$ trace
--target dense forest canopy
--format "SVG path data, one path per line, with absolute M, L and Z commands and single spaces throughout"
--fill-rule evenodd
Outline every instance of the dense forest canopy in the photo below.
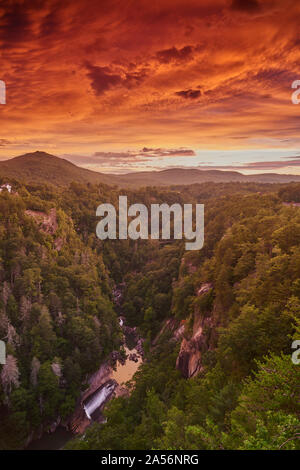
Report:
M 186 252 L 181 239 L 164 244 L 159 241 L 99 240 L 95 234 L 97 205 L 106 202 L 116 205 L 121 191 L 108 185 L 71 183 L 64 191 L 45 184 L 27 185 L 12 179 L 13 193 L 0 192 L 0 277 L 0 336 L 7 344 L 7 364 L 0 369 L 0 448 L 23 448 L 34 431 L 47 428 L 58 418 L 65 419 L 71 414 L 89 375 L 122 346 L 118 316 L 112 301 L 112 291 L 115 285 L 123 285 L 122 311 L 129 325 L 137 327 L 144 340 L 145 361 L 134 377 L 129 397 L 114 398 L 105 409 L 107 423 L 90 425 L 84 437 L 70 442 L 66 447 L 75 449 L 299 449 L 299 398 L 300 366 L 292 363 L 292 339 L 300 339 L 300 210 L 292 204 L 299 202 L 299 184 L 273 185 L 250 183 L 208 183 L 163 188 L 148 187 L 126 191 L 130 203 L 205 203 L 205 243 L 202 251 Z

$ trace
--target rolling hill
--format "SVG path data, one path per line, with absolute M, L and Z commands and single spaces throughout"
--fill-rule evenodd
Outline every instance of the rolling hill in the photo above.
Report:
M 67 160 L 40 151 L 32 152 L 11 159 L 0 162 L 0 176 L 17 179 L 31 183 L 48 183 L 58 186 L 64 186 L 69 184 L 73 181 L 83 183 L 101 183 L 126 187 L 153 186 L 161 186 L 191 184 L 207 182 L 246 182 L 269 183 L 277 183 L 300 182 L 300 175 L 285 175 L 273 173 L 269 173 L 252 175 L 245 175 L 236 171 L 186 169 L 176 168 L 157 171 L 130 173 L 122 175 L 108 174 L 93 171 L 79 167 Z
M 78 167 L 72 163 L 66 160 L 49 154 L 44 152 L 37 151 L 35 152 L 26 154 L 7 160 L 0 162 L 0 176 L 5 177 L 14 178 L 31 183 L 43 183 L 52 184 L 56 186 L 64 186 L 69 184 L 73 181 L 84 183 L 96 183 L 117 184 L 111 175 L 106 175 L 86 169 Z

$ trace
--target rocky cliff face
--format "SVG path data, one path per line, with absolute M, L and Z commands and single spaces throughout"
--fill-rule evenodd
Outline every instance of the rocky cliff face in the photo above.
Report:
M 39 225 L 41 230 L 46 233 L 53 235 L 56 231 L 58 227 L 57 217 L 56 210 L 57 209 L 54 208 L 50 209 L 49 214 L 43 212 L 31 210 L 25 210 L 26 215 L 28 215 L 34 218 Z
M 201 369 L 201 353 L 196 342 L 193 339 L 188 341 L 184 338 L 182 341 L 180 351 L 176 363 L 176 367 L 180 370 L 182 374 L 185 378 L 189 378 L 197 374 Z
M 167 332 L 171 332 L 172 334 L 171 340 L 173 341 L 177 341 L 183 337 L 184 331 L 184 323 L 175 318 L 168 318 L 164 323 L 161 329 L 154 340 L 153 339 L 152 346 L 155 347 L 159 342 L 159 341 L 163 335 Z
M 207 352 L 211 348 L 214 343 L 216 322 L 213 316 L 207 317 L 203 317 L 199 312 L 195 312 L 194 315 L 193 329 L 192 334 L 189 338 L 185 337 L 182 340 L 180 350 L 177 358 L 176 365 L 177 369 L 181 371 L 182 375 L 186 378 L 192 377 L 198 374 L 203 369 L 202 360 L 203 353 Z M 212 284 L 205 283 L 197 290 L 197 296 L 203 295 L 213 288 Z
M 58 224 L 56 208 L 51 208 L 48 214 L 44 212 L 29 210 L 25 210 L 25 214 L 33 217 L 36 222 L 39 226 L 40 230 L 43 232 L 54 236 L 58 228 Z M 65 242 L 65 239 L 61 237 L 54 238 L 54 245 L 56 250 L 59 251 L 61 250 Z

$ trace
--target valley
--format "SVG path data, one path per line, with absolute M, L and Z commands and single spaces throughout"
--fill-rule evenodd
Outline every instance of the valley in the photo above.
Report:
M 74 182 L 60 191 L 44 184 L 26 184 L 17 180 L 8 180 L 13 190 L 0 192 L 0 231 L 1 281 L 0 336 L 7 341 L 8 366 L 2 366 L 0 394 L 1 406 L 0 448 L 19 449 L 32 445 L 72 449 L 178 449 L 218 449 L 297 448 L 296 432 L 299 419 L 298 389 L 300 369 L 291 362 L 291 343 L 299 336 L 300 223 L 298 203 L 299 184 L 269 185 L 254 183 L 208 183 L 186 187 L 146 188 L 127 190 L 129 204 L 139 199 L 146 207 L 154 203 L 205 204 L 205 243 L 201 250 L 185 251 L 183 239 L 164 244 L 159 240 L 98 240 L 95 231 L 97 221 L 94 209 L 101 203 L 117 204 L 119 188 L 100 184 L 90 185 Z M 65 434 L 63 426 L 68 426 L 74 435 Z

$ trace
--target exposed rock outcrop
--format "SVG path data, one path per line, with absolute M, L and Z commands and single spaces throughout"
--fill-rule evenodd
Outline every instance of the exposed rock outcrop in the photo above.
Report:
M 213 287 L 212 283 L 205 283 L 200 286 L 200 287 L 197 291 L 197 296 L 200 296 L 206 293 L 213 288 Z
M 27 210 L 25 211 L 26 215 L 28 215 L 34 218 L 39 225 L 41 230 L 46 233 L 53 235 L 56 231 L 58 227 L 57 217 L 56 210 L 57 209 L 54 208 L 50 209 L 49 214 L 43 212 L 31 210 Z
M 215 320 L 213 316 L 206 317 L 199 312 L 195 312 L 194 315 L 193 329 L 190 338 L 184 337 L 182 340 L 180 350 L 177 358 L 176 365 L 177 369 L 181 371 L 182 375 L 186 378 L 190 378 L 198 374 L 203 369 L 202 358 L 203 354 L 213 347 L 215 336 Z M 212 284 L 206 283 L 201 285 L 197 292 L 197 296 L 203 295 L 213 288 Z
M 185 378 L 189 378 L 197 374 L 201 369 L 201 353 L 197 345 L 193 340 L 189 340 L 189 341 L 184 338 L 182 341 L 180 351 L 176 363 L 176 367 L 180 370 L 182 374 Z
M 204 318 L 197 315 L 194 321 L 193 336 L 189 339 L 183 338 L 177 359 L 176 364 L 177 369 L 179 369 L 184 377 L 189 378 L 195 376 L 203 369 L 202 360 L 202 355 L 210 349 L 213 343 L 214 337 L 213 332 L 215 328 L 214 320 L 212 317 Z
M 152 346 L 156 346 L 159 340 L 162 336 L 163 334 L 167 332 L 171 332 L 172 334 L 171 340 L 173 340 L 177 341 L 183 337 L 185 327 L 184 325 L 184 321 L 180 321 L 176 318 L 173 317 L 166 320 L 161 329 L 155 338 L 152 343 Z

